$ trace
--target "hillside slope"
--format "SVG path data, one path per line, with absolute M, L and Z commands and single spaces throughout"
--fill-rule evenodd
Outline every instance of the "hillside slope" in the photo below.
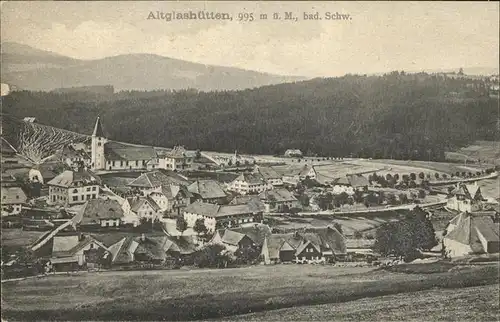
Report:
M 43 163 L 44 159 L 50 157 L 59 149 L 70 143 L 80 143 L 88 140 L 89 136 L 45 125 L 35 123 L 25 122 L 9 115 L 1 114 L 2 133 L 6 140 L 16 148 L 19 154 L 35 164 Z
M 497 127 L 498 111 L 498 99 L 490 98 L 484 86 L 468 88 L 469 80 L 447 79 L 425 74 L 412 75 L 393 73 L 380 77 L 350 76 L 328 79 L 318 79 L 290 84 L 273 85 L 250 90 L 202 93 L 193 91 L 155 92 L 134 92 L 97 95 L 15 92 L 4 98 L 4 111 L 18 117 L 35 116 L 43 123 L 80 133 L 90 134 L 96 118 L 99 114 L 112 140 L 156 146 L 170 146 L 181 144 L 193 149 L 258 154 L 282 154 L 287 148 L 297 148 L 306 153 L 335 156 L 354 156 L 393 159 L 444 160 L 444 151 L 452 151 L 478 140 L 499 140 Z
M 112 85 L 117 91 L 124 90 L 185 89 L 192 88 L 205 91 L 242 89 L 295 81 L 304 79 L 303 77 L 281 76 L 235 68 L 200 64 L 151 54 L 137 54 L 121 55 L 94 60 L 79 60 L 40 50 L 24 45 L 13 43 L 2 43 L 2 82 L 11 84 L 20 89 L 33 90 L 52 90 L 56 88 L 104 85 Z

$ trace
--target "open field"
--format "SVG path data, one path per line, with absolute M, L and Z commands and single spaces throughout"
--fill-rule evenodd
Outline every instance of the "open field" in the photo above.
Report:
M 392 295 L 382 296 L 374 298 L 366 298 L 345 303 L 328 304 L 307 306 L 273 310 L 230 317 L 232 321 L 271 321 L 275 320 L 328 321 L 336 320 L 345 321 L 367 320 L 374 321 L 406 321 L 410 320 L 422 321 L 424 316 L 426 320 L 498 321 L 500 317 L 499 304 L 499 284 L 493 285 L 455 289 L 437 289 Z
M 44 231 L 26 231 L 21 229 L 15 228 L 17 229 L 2 229 L 1 234 L 1 240 L 2 246 L 13 247 L 20 247 L 29 245 L 37 240 L 41 236 L 46 232 Z
M 403 293 L 407 299 L 410 293 L 428 290 L 460 288 L 474 286 L 498 284 L 498 264 L 477 266 L 465 266 L 444 272 L 421 274 L 395 273 L 380 269 L 357 267 L 346 268 L 316 265 L 279 265 L 217 270 L 195 270 L 116 272 L 86 273 L 68 276 L 59 275 L 36 279 L 8 282 L 2 283 L 2 316 L 8 320 L 185 320 L 217 318 L 284 308 L 301 307 L 321 304 L 349 302 L 367 298 L 377 298 L 380 304 L 385 302 L 381 296 Z M 402 313 L 401 317 L 417 314 L 411 310 Z
M 459 161 L 468 160 L 478 160 L 487 161 L 495 164 L 500 166 L 500 142 L 496 141 L 476 141 L 475 143 L 466 147 L 459 149 L 458 151 L 446 153 L 446 158 L 450 160 L 455 160 Z

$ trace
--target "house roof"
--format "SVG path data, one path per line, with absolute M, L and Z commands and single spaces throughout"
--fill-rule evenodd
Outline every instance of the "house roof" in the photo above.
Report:
M 175 198 L 179 195 L 179 193 L 182 198 L 191 198 L 193 194 L 189 191 L 188 191 L 187 187 L 183 185 L 174 184 L 171 184 L 167 185 L 163 185 L 162 188 L 162 193 L 165 195 L 167 199 L 171 200 Z
M 285 234 L 272 234 L 266 238 L 266 243 L 270 258 L 273 259 L 279 258 L 279 254 L 283 247 L 285 245 L 291 249 L 288 250 L 294 250 L 299 246 L 300 242 L 299 243 L 293 242 L 296 237 L 294 233 L 287 233 Z M 286 248 L 282 250 L 287 250 Z
M 321 253 L 321 249 L 320 245 L 308 239 L 304 239 L 296 250 L 296 255 L 297 255 L 301 254 L 308 245 L 312 245 L 319 253 Z
M 19 187 L 1 187 L 1 204 L 5 205 L 14 204 L 21 204 L 26 203 L 27 199 L 27 197 L 23 190 Z
M 221 238 L 223 243 L 230 245 L 237 246 L 246 235 L 245 234 L 229 230 L 225 230 L 224 233 Z
M 184 211 L 188 213 L 193 213 L 206 216 L 215 218 L 235 215 L 250 214 L 258 213 L 263 211 L 257 206 L 251 203 L 247 204 L 231 205 L 216 205 L 199 201 L 197 201 L 187 206 Z
M 98 116 L 94 127 L 93 134 L 91 135 L 95 136 L 100 137 L 105 137 L 104 132 L 102 126 L 102 124 L 100 120 L 100 116 L 99 118 Z
M 116 243 L 112 245 L 108 249 L 112 256 L 112 263 L 128 263 L 132 262 L 134 258 L 133 255 L 139 244 L 135 241 L 133 237 L 124 237 Z
M 188 181 L 177 178 L 173 176 L 164 174 L 163 172 L 156 170 L 158 171 L 154 171 L 143 173 L 141 175 L 127 185 L 132 187 L 147 188 L 156 188 L 164 185 L 179 184 L 179 182 L 184 183 Z
M 451 192 L 452 195 L 460 195 L 465 197 L 469 199 L 476 199 L 481 198 L 481 190 L 479 185 L 475 184 L 469 184 L 459 183 Z
M 52 257 L 68 257 L 73 256 L 79 251 L 90 244 L 93 243 L 106 250 L 108 249 L 99 241 L 93 237 L 89 235 L 83 235 L 81 239 L 79 236 L 71 235 L 73 236 L 54 236 L 53 241 Z
M 187 157 L 195 157 L 196 153 L 194 151 L 190 151 L 186 150 L 183 146 L 175 146 L 172 150 L 168 151 L 164 151 L 160 152 L 162 157 L 172 158 L 181 159 Z
M 95 185 L 99 184 L 99 179 L 89 172 L 84 170 L 80 171 L 74 171 L 66 170 L 48 182 L 49 185 L 52 185 L 64 187 L 74 187 L 78 185 Z
M 184 211 L 190 213 L 207 216 L 210 217 L 216 217 L 220 206 L 215 204 L 207 203 L 199 201 L 196 201 L 187 206 Z
M 265 181 L 263 176 L 259 174 L 255 173 L 242 173 L 241 175 L 237 177 L 234 181 L 242 181 L 246 182 L 250 184 L 265 184 Z
M 91 199 L 85 202 L 85 203 L 75 218 L 75 221 L 83 225 L 92 224 L 99 224 L 100 220 L 113 219 L 121 219 L 124 215 L 123 210 L 120 204 L 117 200 L 111 199 L 103 199 L 100 198 L 96 199 Z
M 291 192 L 284 188 L 277 188 L 279 189 L 268 190 L 263 192 L 258 196 L 263 200 L 264 200 L 268 202 L 286 202 L 297 201 L 297 199 Z
M 66 145 L 61 151 L 61 156 L 64 158 L 81 158 L 90 159 L 90 156 L 83 150 L 77 150 L 70 144 L 71 145 Z
M 203 199 L 210 199 L 223 198 L 227 196 L 221 187 L 218 182 L 211 180 L 198 180 L 188 186 L 188 190 L 193 193 L 198 194 Z
M 268 225 L 264 224 L 256 224 L 258 223 L 250 225 L 237 227 L 229 229 L 230 230 L 234 232 L 236 232 L 247 235 L 254 243 L 261 246 L 264 242 L 265 238 L 271 235 L 271 229 Z
M 465 245 L 469 245 L 473 252 L 483 252 L 485 251 L 479 238 L 479 234 L 488 241 L 499 241 L 500 237 L 499 227 L 497 223 L 494 223 L 491 216 L 478 214 L 471 214 L 466 212 L 458 215 L 456 220 L 454 220 L 456 224 L 455 228 L 444 237 L 453 240 Z
M 264 179 L 280 179 L 282 176 L 272 168 L 270 167 L 258 167 L 257 170 Z
M 155 201 L 149 197 L 137 196 L 133 197 L 128 197 L 127 200 L 129 203 L 132 212 L 137 212 L 143 205 L 148 204 L 155 212 L 160 210 L 161 209 Z
M 133 161 L 150 160 L 157 157 L 156 153 L 153 147 L 147 146 L 129 144 L 111 141 L 104 144 L 104 152 L 106 160 L 119 161 Z
M 145 237 L 144 239 L 141 237 L 136 238 L 135 240 L 138 244 L 136 252 L 145 254 L 146 255 L 153 259 L 157 259 L 164 260 L 167 256 L 167 251 L 178 252 L 181 254 L 188 254 L 192 253 L 196 250 L 196 246 L 194 240 L 191 236 L 181 236 L 177 237 L 161 236 L 154 237 Z
M 346 239 L 338 230 L 333 227 L 327 226 L 329 227 L 315 227 L 307 228 L 304 235 L 306 239 L 310 239 L 314 242 L 313 238 L 319 238 L 318 243 L 321 247 L 330 249 L 336 254 L 342 254 L 346 252 Z M 315 235 L 315 237 L 312 236 L 311 233 Z

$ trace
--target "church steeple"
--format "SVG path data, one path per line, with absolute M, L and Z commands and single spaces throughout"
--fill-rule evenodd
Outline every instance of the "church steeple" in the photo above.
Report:
M 100 137 L 104 137 L 104 133 L 100 119 L 100 117 L 97 117 L 97 118 L 93 132 L 92 136 Z

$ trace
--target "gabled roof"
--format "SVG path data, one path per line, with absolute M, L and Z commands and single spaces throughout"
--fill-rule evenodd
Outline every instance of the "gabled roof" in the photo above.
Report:
M 238 245 L 241 241 L 246 235 L 241 233 L 229 230 L 225 230 L 225 231 L 221 238 L 223 243 L 234 246 L 238 246 Z
M 210 217 L 216 217 L 220 207 L 219 205 L 212 204 L 199 201 L 196 201 L 187 206 L 184 210 L 185 212 L 190 213 L 207 216 Z
M 95 136 L 100 137 L 105 137 L 104 133 L 100 119 L 98 116 L 94 127 L 93 134 L 91 135 Z
M 241 175 L 237 177 L 234 181 L 241 181 L 246 182 L 250 184 L 265 184 L 265 181 L 263 176 L 259 174 L 255 173 L 242 173 Z
M 193 196 L 186 186 L 182 185 L 174 184 L 170 184 L 168 185 L 163 185 L 162 188 L 162 192 L 165 196 L 167 199 L 171 200 L 176 198 L 179 196 L 183 198 L 190 198 Z
M 468 199 L 473 199 L 477 200 L 478 199 L 482 199 L 480 186 L 476 184 L 468 184 L 460 183 L 451 191 L 451 195 L 458 195 L 463 196 Z
M 250 203 L 249 204 L 229 205 L 216 205 L 199 201 L 197 201 L 187 206 L 184 211 L 188 213 L 192 213 L 205 216 L 214 218 L 218 217 L 222 217 L 235 215 L 252 214 L 258 213 L 263 211 L 259 207 Z
M 194 151 L 190 151 L 186 150 L 183 146 L 175 146 L 172 150 L 162 153 L 162 156 L 169 158 L 173 158 L 180 159 L 187 157 L 195 157 L 195 155 L 196 155 Z
M 19 187 L 1 187 L 1 204 L 3 205 L 16 204 L 21 204 L 26 203 L 27 199 L 27 197 L 23 190 Z
M 99 224 L 100 220 L 113 219 L 120 219 L 124 216 L 122 207 L 118 201 L 113 199 L 103 199 L 99 198 L 97 199 L 91 199 L 86 201 L 79 213 L 75 217 L 75 221 L 83 225 L 94 224 Z
M 297 199 L 291 192 L 284 188 L 277 188 L 279 189 L 268 190 L 263 192 L 258 196 L 262 199 L 260 200 L 264 200 L 267 202 L 288 202 L 297 201 Z
M 96 244 L 103 249 L 108 250 L 100 241 L 89 235 L 83 235 L 82 237 L 73 235 L 74 236 L 54 236 L 53 242 L 52 257 L 70 257 L 75 255 L 76 253 L 92 243 Z
M 90 159 L 91 157 L 83 150 L 76 150 L 72 145 L 68 145 L 62 148 L 61 155 L 63 158 L 74 158 L 78 157 L 81 158 Z
M 160 210 L 161 209 L 155 201 L 151 198 L 149 197 L 137 196 L 135 197 L 128 197 L 127 200 L 130 206 L 132 212 L 138 212 L 141 207 L 146 204 L 150 206 L 155 212 Z
M 288 233 L 286 234 L 272 234 L 266 238 L 267 250 L 271 259 L 275 259 L 279 258 L 279 254 L 281 250 L 296 250 L 301 243 L 302 239 L 297 241 L 297 235 L 293 233 Z
M 258 167 L 257 170 L 263 178 L 268 180 L 271 179 L 281 179 L 282 176 L 272 168 L 270 167 Z
M 91 173 L 91 172 L 83 170 L 81 171 L 72 171 L 66 170 L 48 182 L 48 185 L 53 185 L 63 187 L 75 187 L 78 185 L 98 185 L 100 180 Z
M 258 223 L 250 225 L 237 227 L 229 229 L 230 230 L 234 232 L 236 232 L 247 235 L 255 244 L 262 246 L 266 237 L 269 237 L 271 234 L 271 229 L 268 225 L 264 224 L 256 224 Z
M 133 237 L 123 237 L 122 239 L 108 248 L 112 256 L 112 262 L 117 264 L 122 263 L 128 263 L 132 262 L 134 258 L 133 255 L 139 244 L 135 241 Z
M 455 228 L 444 237 L 453 240 L 465 245 L 469 245 L 473 252 L 485 252 L 479 236 L 479 234 L 487 241 L 498 242 L 500 238 L 500 235 L 498 223 L 494 223 L 491 216 L 478 214 L 476 215 L 465 212 L 458 215 L 458 218 L 453 220 L 456 224 Z
M 184 182 L 180 178 L 176 178 L 172 176 L 163 173 L 157 170 L 157 171 L 146 172 L 141 174 L 140 176 L 128 184 L 128 185 L 132 187 L 147 188 L 156 188 L 165 185 L 169 185 L 173 184 L 177 185 L 181 182 Z
M 321 253 L 321 249 L 319 245 L 307 239 L 306 239 L 302 241 L 302 242 L 296 250 L 296 256 L 297 256 L 303 252 L 305 248 L 309 245 L 312 245 L 316 250 L 317 252 Z
M 150 160 L 157 157 L 156 153 L 153 147 L 149 146 L 136 145 L 110 141 L 104 144 L 104 152 L 106 160 L 117 161 L 135 161 Z
M 198 180 L 187 187 L 189 191 L 198 195 L 203 199 L 213 199 L 222 198 L 226 197 L 226 194 L 218 183 L 218 182 L 211 180 Z

